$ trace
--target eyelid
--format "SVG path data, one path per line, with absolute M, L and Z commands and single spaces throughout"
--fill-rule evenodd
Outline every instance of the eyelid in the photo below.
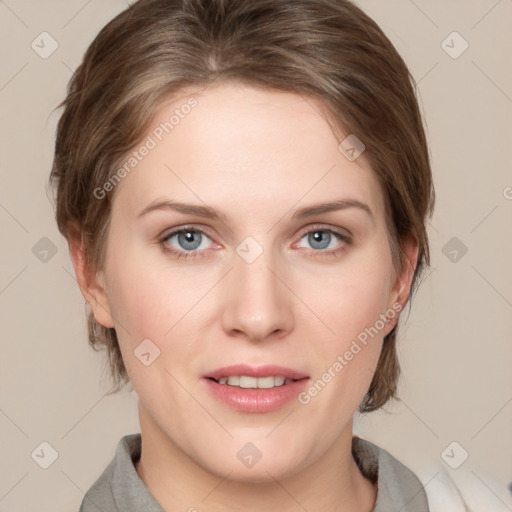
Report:
M 327 224 L 315 223 L 304 227 L 300 230 L 298 236 L 301 238 L 308 233 L 315 230 L 324 230 L 333 232 L 343 237 L 350 238 L 354 235 L 346 228 L 336 227 Z M 199 227 L 193 224 L 183 224 L 185 225 L 177 226 L 164 230 L 161 235 L 158 236 L 159 239 L 166 239 L 173 235 L 182 231 L 186 231 L 187 229 L 195 231 L 205 235 L 212 239 L 212 236 L 209 232 L 209 228 Z
M 165 252 L 173 254 L 178 258 L 196 258 L 207 257 L 213 248 L 199 250 L 187 251 L 174 248 L 168 244 L 168 239 L 182 232 L 189 230 L 199 233 L 209 238 L 214 245 L 218 245 L 209 234 L 207 229 L 190 224 L 186 224 L 165 230 L 158 238 L 160 244 Z M 352 245 L 353 235 L 347 228 L 335 227 L 325 224 L 317 223 L 306 226 L 299 231 L 299 234 L 294 237 L 298 239 L 292 246 L 300 241 L 307 234 L 317 231 L 324 231 L 332 233 L 337 237 L 342 246 L 334 249 L 326 250 L 317 250 L 311 249 L 311 251 L 319 256 L 326 256 L 338 254 L 344 250 L 347 245 Z
M 307 226 L 299 231 L 299 240 L 305 235 L 311 232 L 318 231 L 326 231 L 331 232 L 338 236 L 342 239 L 348 241 L 352 241 L 353 235 L 348 229 L 339 227 L 335 227 L 327 224 L 316 223 Z
M 209 256 L 211 250 L 216 250 L 211 248 L 200 250 L 187 251 L 178 249 L 174 247 L 169 243 L 169 239 L 183 232 L 192 231 L 205 236 L 211 240 L 212 244 L 216 244 L 212 238 L 205 229 L 190 225 L 183 225 L 181 226 L 177 226 L 164 231 L 158 238 L 158 243 L 164 253 L 171 255 L 174 258 L 178 260 L 183 259 L 192 259 L 197 260 L 197 259 Z
M 208 236 L 211 240 L 212 236 L 209 232 L 209 230 L 202 227 L 197 227 L 197 225 L 189 224 L 185 224 L 183 225 L 177 226 L 170 228 L 165 229 L 158 237 L 160 239 L 166 239 L 172 236 L 181 232 L 189 230 L 203 234 Z

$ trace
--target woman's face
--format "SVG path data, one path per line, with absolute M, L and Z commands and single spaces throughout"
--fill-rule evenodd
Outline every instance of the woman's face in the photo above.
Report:
M 142 425 L 203 468 L 219 476 L 257 481 L 288 476 L 314 463 L 345 436 L 351 435 L 353 414 L 368 390 L 385 337 L 398 317 L 401 281 L 394 271 L 385 226 L 383 197 L 376 178 L 361 156 L 351 162 L 338 148 L 339 142 L 320 113 L 319 104 L 290 93 L 264 91 L 246 86 L 224 83 L 176 99 L 161 108 L 138 152 L 120 183 L 116 185 L 104 270 L 96 275 L 105 295 L 98 291 L 93 308 L 98 322 L 108 326 L 115 326 L 127 371 L 138 397 Z M 386 313 L 396 318 L 390 323 L 384 323 Z M 179 202 L 193 207 L 171 206 Z

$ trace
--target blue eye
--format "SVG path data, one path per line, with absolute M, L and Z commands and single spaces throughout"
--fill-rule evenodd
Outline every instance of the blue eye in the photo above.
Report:
M 312 231 L 306 234 L 303 238 L 307 237 L 307 241 L 311 246 L 312 248 L 317 249 L 324 249 L 328 248 L 334 237 L 332 236 L 331 232 L 324 230 L 318 230 L 316 231 Z
M 208 249 L 212 248 L 214 244 L 210 237 L 203 231 L 199 229 L 191 227 L 183 227 L 173 231 L 160 240 L 160 244 L 164 252 L 169 254 L 178 259 L 199 258 L 210 256 Z M 321 227 L 316 227 L 304 233 L 299 240 L 299 245 L 295 244 L 295 247 L 308 248 L 301 244 L 304 239 L 309 246 L 311 255 L 316 256 L 334 256 L 346 250 L 348 246 L 352 243 L 349 236 L 327 228 Z
M 161 242 L 165 250 L 178 255 L 178 257 L 182 257 L 197 256 L 194 254 L 186 254 L 195 252 L 199 250 L 205 250 L 211 247 L 205 245 L 205 241 L 210 239 L 203 231 L 193 228 L 182 228 L 168 234 Z
M 302 236 L 300 240 L 306 239 L 311 248 L 318 252 L 324 252 L 328 254 L 332 254 L 344 249 L 346 245 L 350 244 L 350 238 L 347 236 L 330 229 L 317 228 L 309 231 Z M 340 250 L 339 246 L 340 242 L 344 242 Z

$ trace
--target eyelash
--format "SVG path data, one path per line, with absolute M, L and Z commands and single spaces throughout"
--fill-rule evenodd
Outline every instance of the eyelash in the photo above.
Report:
M 208 250 L 196 251 L 182 251 L 171 248 L 165 243 L 174 236 L 186 232 L 191 232 L 198 233 L 207 237 L 210 238 L 206 232 L 200 229 L 193 227 L 183 227 L 169 233 L 159 241 L 161 247 L 164 252 L 178 259 L 195 259 L 209 256 Z M 315 226 L 302 233 L 299 238 L 300 241 L 307 234 L 318 232 L 323 232 L 330 233 L 336 237 L 341 242 L 345 244 L 338 248 L 329 250 L 317 250 L 311 249 L 317 256 L 324 257 L 331 257 L 339 255 L 346 250 L 346 246 L 350 246 L 353 243 L 350 237 L 325 226 Z

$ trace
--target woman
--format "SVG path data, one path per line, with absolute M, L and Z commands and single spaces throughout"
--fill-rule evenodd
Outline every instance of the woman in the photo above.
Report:
M 347 0 L 139 0 L 107 24 L 94 40 L 71 81 L 58 128 L 52 177 L 57 191 L 57 223 L 69 243 L 77 279 L 89 306 L 89 339 L 92 347 L 107 349 L 116 391 L 130 381 L 138 395 L 141 432 L 121 438 L 114 459 L 83 499 L 81 511 L 260 510 L 429 511 L 427 494 L 417 476 L 388 452 L 352 434 L 353 413 L 375 411 L 396 395 L 399 366 L 396 354 L 397 321 L 429 260 L 426 224 L 433 210 L 434 195 L 427 143 L 411 77 L 404 62 L 377 25 Z

